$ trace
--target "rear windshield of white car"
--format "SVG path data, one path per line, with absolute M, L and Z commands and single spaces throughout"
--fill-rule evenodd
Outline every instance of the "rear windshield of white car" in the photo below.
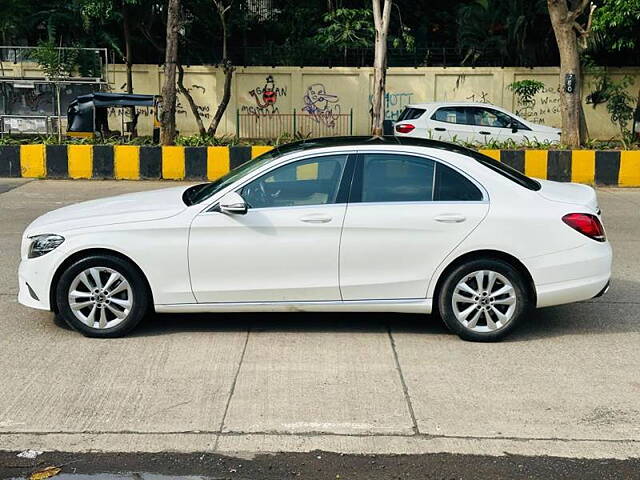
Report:
M 425 113 L 425 109 L 416 108 L 408 107 L 400 114 L 397 121 L 413 120 L 421 117 Z
M 507 165 L 492 158 L 475 151 L 471 151 L 466 155 L 470 156 L 483 165 L 499 174 L 520 185 L 532 191 L 537 191 L 542 188 L 540 183 L 533 179 L 523 174 L 517 170 Z

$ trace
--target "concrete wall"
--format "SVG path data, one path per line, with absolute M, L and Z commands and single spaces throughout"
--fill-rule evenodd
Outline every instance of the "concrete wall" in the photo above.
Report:
M 301 118 L 309 120 L 309 125 L 317 124 L 328 132 L 339 128 L 338 115 L 353 112 L 353 134 L 365 134 L 369 133 L 369 114 L 372 78 L 372 68 L 285 67 L 240 67 L 235 72 L 232 88 L 232 98 L 219 133 L 236 135 L 237 110 L 251 116 L 255 122 L 270 122 L 272 113 L 295 113 Z M 423 67 L 419 68 L 389 68 L 388 90 L 386 102 L 387 118 L 395 120 L 406 104 L 430 101 L 453 100 L 483 101 L 502 106 L 513 111 L 521 110 L 508 86 L 513 81 L 531 79 L 542 81 L 546 87 L 535 99 L 535 106 L 520 113 L 530 121 L 560 127 L 558 68 L 457 68 Z M 219 68 L 205 66 L 185 67 L 185 86 L 191 91 L 207 122 L 211 119 L 222 93 L 223 75 Z M 591 137 L 608 140 L 618 134 L 607 113 L 605 104 L 595 107 L 584 105 Z M 134 65 L 134 85 L 136 93 L 159 94 L 162 83 L 162 68 L 155 65 Z M 178 96 L 178 128 L 182 134 L 196 133 L 197 128 L 185 98 Z M 110 66 L 108 77 L 111 90 L 123 91 L 125 87 L 125 65 Z M 613 70 L 611 74 L 614 80 L 630 74 L 636 82 L 629 90 L 635 98 L 640 87 L 640 67 Z M 310 105 L 310 92 L 323 89 L 331 100 Z M 587 74 L 584 80 L 583 98 L 593 89 L 594 77 Z M 139 122 L 143 133 L 149 133 L 151 119 Z M 6 75 L 11 75 L 12 64 L 6 63 Z M 112 117 L 113 128 L 118 128 L 119 120 Z M 24 74 L 35 75 L 34 70 Z

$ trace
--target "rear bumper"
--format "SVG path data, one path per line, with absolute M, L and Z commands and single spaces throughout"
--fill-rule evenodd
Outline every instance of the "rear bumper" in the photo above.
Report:
M 527 259 L 526 264 L 533 278 L 536 288 L 538 308 L 587 300 L 605 293 L 611 277 L 612 251 L 609 242 L 601 243 L 591 241 L 578 248 L 543 256 Z

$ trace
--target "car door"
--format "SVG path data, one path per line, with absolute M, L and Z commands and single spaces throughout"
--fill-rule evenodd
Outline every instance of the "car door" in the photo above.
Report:
M 349 182 L 348 155 L 343 154 L 312 157 L 292 162 L 265 173 L 236 190 L 245 200 L 249 207 L 245 215 L 221 213 L 214 208 L 197 216 L 192 223 L 189 246 L 189 265 L 193 291 L 198 303 L 227 302 L 275 302 L 340 300 L 338 277 L 338 254 L 341 229 L 345 213 Z
M 477 141 L 483 144 L 486 144 L 492 141 L 503 141 L 509 139 L 505 135 L 510 122 L 504 120 L 503 116 L 498 116 L 495 110 L 483 107 L 468 107 L 468 118 L 473 127 Z
M 467 111 L 465 107 L 446 106 L 437 108 L 428 121 L 427 132 L 428 138 L 438 140 L 472 142 L 476 141 L 476 132 L 473 125 L 469 124 L 467 116 Z
M 437 267 L 445 258 L 484 218 L 488 210 L 487 197 L 481 188 L 466 176 L 441 162 L 415 155 L 384 153 L 366 153 L 358 157 L 351 195 L 345 218 L 340 249 L 340 287 L 343 300 L 377 300 L 425 298 L 430 278 Z

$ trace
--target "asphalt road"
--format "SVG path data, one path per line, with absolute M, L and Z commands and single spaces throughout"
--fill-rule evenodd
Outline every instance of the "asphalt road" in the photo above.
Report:
M 167 186 L 166 182 L 113 182 L 0 180 L 0 309 L 0 450 L 15 451 L 26 449 L 73 452 L 203 452 L 248 455 L 277 451 L 300 452 L 320 450 L 352 454 L 460 454 L 492 457 L 510 455 L 624 459 L 640 457 L 640 190 L 599 189 L 606 227 L 615 251 L 613 286 L 605 297 L 585 303 L 539 310 L 506 341 L 496 344 L 466 343 L 448 332 L 437 317 L 385 314 L 255 314 L 157 315 L 145 320 L 130 337 L 110 340 L 87 339 L 63 326 L 51 314 L 23 308 L 16 302 L 20 235 L 29 222 L 46 211 L 70 203 L 119 193 Z

